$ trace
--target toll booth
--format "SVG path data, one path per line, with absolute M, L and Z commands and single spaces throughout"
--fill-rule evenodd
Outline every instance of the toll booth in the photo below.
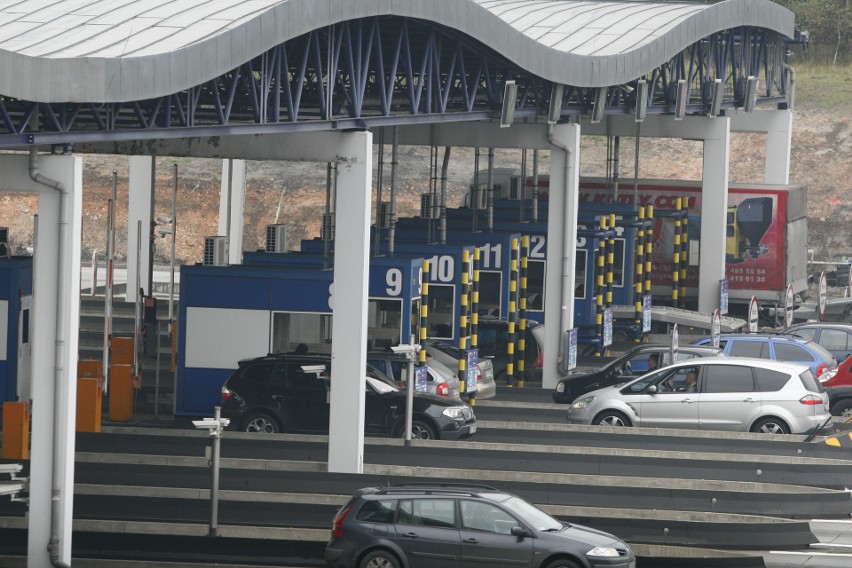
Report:
M 421 259 L 429 261 L 429 274 L 424 276 L 429 284 L 428 307 L 428 337 L 442 340 L 457 346 L 461 332 L 460 325 L 462 310 L 462 295 L 466 293 L 463 284 L 463 268 L 465 255 L 472 260 L 474 246 L 451 244 L 445 245 L 431 245 L 424 243 L 413 243 L 395 242 L 394 258 Z M 320 253 L 326 245 L 322 239 L 302 240 L 301 247 L 302 252 Z M 387 254 L 387 241 L 380 241 L 378 252 L 373 250 L 374 254 Z M 330 248 L 333 252 L 333 241 Z M 467 280 L 470 282 L 470 271 Z
M 472 245 L 479 249 L 479 314 L 504 318 L 508 315 L 512 259 L 512 247 L 514 242 L 520 252 L 521 234 L 499 232 L 485 233 L 481 232 L 473 233 L 463 231 L 447 230 L 446 241 L 449 244 Z M 398 224 L 395 233 L 396 243 L 411 243 L 436 242 L 428 240 L 428 220 L 405 220 L 403 224 Z M 380 232 L 380 239 L 387 240 L 387 230 L 383 228 Z
M 256 257 L 248 264 L 228 266 L 187 266 L 182 268 L 179 307 L 179 326 L 175 413 L 184 416 L 209 415 L 220 399 L 220 390 L 225 380 L 238 367 L 238 361 L 272 353 L 293 351 L 302 343 L 311 351 L 330 353 L 334 294 L 333 271 L 309 265 L 317 260 L 304 259 L 305 266 L 289 265 L 288 254 L 269 253 L 262 259 Z M 371 264 L 369 280 L 370 316 L 367 335 L 375 347 L 407 342 L 412 329 L 412 312 L 419 306 L 422 262 L 416 259 L 379 259 Z
M 23 394 L 28 399 L 31 368 L 31 323 L 33 272 L 33 256 L 16 256 L 0 259 L 0 335 L 0 398 L 0 402 L 18 402 Z

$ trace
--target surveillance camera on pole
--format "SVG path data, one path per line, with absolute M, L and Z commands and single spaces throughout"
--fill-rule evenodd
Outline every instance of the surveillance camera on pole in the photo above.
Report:
M 214 410 L 215 414 L 214 418 L 205 418 L 201 420 L 194 420 L 193 423 L 196 428 L 200 430 L 208 430 L 211 438 L 212 448 L 210 464 L 212 469 L 211 490 L 211 509 L 209 529 L 209 536 L 218 536 L 218 503 L 219 481 L 220 451 L 220 442 L 223 429 L 229 425 L 230 419 L 220 417 L 221 410 L 221 406 L 216 406 Z
M 414 336 L 410 335 L 410 344 L 404 344 L 390 347 L 394 353 L 405 355 L 408 362 L 408 367 L 406 379 L 406 392 L 407 394 L 405 430 L 405 445 L 410 447 L 412 435 L 413 409 L 414 377 L 414 362 L 420 349 L 420 345 L 414 343 Z

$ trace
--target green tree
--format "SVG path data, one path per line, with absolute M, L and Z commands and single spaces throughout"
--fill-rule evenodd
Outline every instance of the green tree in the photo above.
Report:
M 796 27 L 801 30 L 808 30 L 811 48 L 815 57 L 820 60 L 829 61 L 833 64 L 849 62 L 850 47 L 852 47 L 852 2 L 848 0 L 778 0 L 778 3 L 786 7 L 795 13 L 796 19 Z

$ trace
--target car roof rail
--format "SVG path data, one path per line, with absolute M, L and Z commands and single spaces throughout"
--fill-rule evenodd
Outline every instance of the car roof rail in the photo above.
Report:
M 405 489 L 433 489 L 454 490 L 458 491 L 463 490 L 478 490 L 495 491 L 500 492 L 497 488 L 484 484 L 462 483 L 430 482 L 405 482 L 407 483 L 392 484 L 384 486 L 382 490 Z

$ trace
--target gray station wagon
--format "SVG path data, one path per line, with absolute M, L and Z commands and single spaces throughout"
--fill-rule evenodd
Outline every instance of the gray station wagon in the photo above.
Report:
M 489 486 L 418 483 L 361 489 L 338 511 L 332 522 L 332 536 L 326 547 L 325 560 L 331 568 L 440 568 L 463 566 L 481 566 L 491 568 L 635 568 L 635 556 L 627 545 L 615 536 L 594 529 L 557 520 L 520 498 Z

